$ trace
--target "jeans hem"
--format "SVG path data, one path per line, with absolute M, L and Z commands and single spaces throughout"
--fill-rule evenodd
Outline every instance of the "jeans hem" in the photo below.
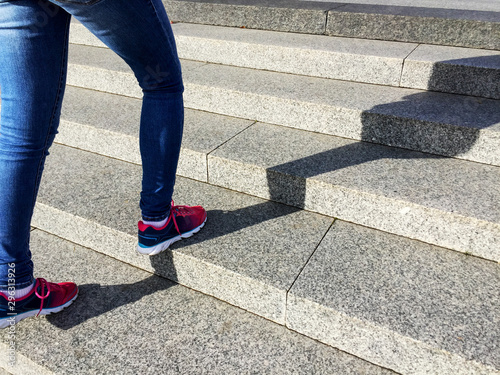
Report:
M 9 287 L 15 287 L 16 291 L 18 289 L 22 289 L 34 284 L 35 283 L 35 279 L 33 277 L 32 280 L 28 282 L 18 283 L 12 284 L 0 285 L 0 292 L 4 292 L 8 290 Z
M 158 216 L 146 216 L 142 215 L 142 220 L 149 221 L 161 221 L 169 217 L 171 211 L 169 210 L 168 212 L 162 215 Z

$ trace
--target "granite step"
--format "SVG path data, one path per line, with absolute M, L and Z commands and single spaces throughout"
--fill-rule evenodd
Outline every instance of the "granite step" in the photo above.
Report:
M 180 58 L 186 59 L 295 74 L 375 84 L 403 87 L 500 99 L 500 51 L 488 51 L 476 49 L 427 45 L 311 35 L 189 24 L 173 24 Z M 70 37 L 71 43 L 103 47 L 104 45 L 79 23 L 73 23 Z
M 174 245 L 172 253 L 163 253 L 156 257 L 143 256 L 136 251 L 137 239 L 137 222 L 140 218 L 138 199 L 141 188 L 141 166 L 60 145 L 53 145 L 45 172 L 32 224 L 33 226 L 145 270 L 156 273 L 184 285 L 243 308 L 280 324 L 285 324 L 286 308 L 286 293 L 333 222 L 333 218 L 261 199 L 182 177 L 177 178 L 174 200 L 176 204 L 201 204 L 207 209 L 209 218 L 204 229 L 197 235 Z
M 500 268 L 497 264 L 337 220 L 326 236 L 289 292 L 287 302 L 287 327 L 370 361 L 404 374 L 500 374 L 500 350 L 498 344 L 500 337 L 500 294 L 499 290 Z
M 67 85 L 63 106 L 59 131 L 55 142 L 141 165 L 141 160 L 139 148 L 139 126 L 142 101 L 138 99 L 70 86 Z M 177 171 L 178 175 L 206 182 L 208 178 L 207 155 L 255 122 L 196 110 L 186 109 L 185 114 L 184 131 L 180 157 Z
M 184 137 L 178 171 L 179 175 L 338 218 L 500 262 L 500 168 L 461 160 L 436 156 L 278 126 L 187 109 Z M 63 120 L 55 142 L 134 163 L 141 164 L 138 146 L 139 100 L 75 87 L 68 87 L 62 115 Z
M 39 230 L 32 231 L 32 249 L 37 275 L 56 281 L 74 280 L 80 287 L 79 296 L 72 305 L 62 312 L 47 317 L 27 319 L 16 325 L 15 340 L 17 344 L 17 363 L 11 367 L 2 355 L 8 343 L 5 334 L 0 338 L 0 365 L 14 375 L 83 374 L 248 374 L 252 373 L 297 374 L 323 373 L 388 375 L 394 373 L 309 338 L 216 299 L 192 290 Z
M 198 235 L 174 245 L 171 250 L 154 257 L 141 256 L 135 252 L 136 234 L 135 221 L 139 215 L 136 202 L 140 185 L 140 166 L 59 145 L 55 145 L 48 161 L 33 222 L 34 227 L 218 298 L 380 366 L 405 374 L 496 374 L 500 369 L 500 355 L 497 343 L 499 335 L 499 296 L 500 267 L 496 263 L 341 221 L 199 182 L 179 177 L 174 198 L 178 204 L 197 203 L 204 205 L 208 211 L 207 225 Z M 85 260 L 86 268 L 77 273 L 74 257 L 87 257 L 92 251 L 62 246 L 61 253 L 49 251 L 58 262 L 47 261 L 71 275 L 82 275 L 84 285 L 97 283 L 88 279 L 89 275 L 102 275 L 109 281 L 97 281 L 98 285 L 121 284 L 110 278 L 130 278 L 129 270 L 122 272 L 116 262 L 109 265 L 95 253 L 96 262 Z M 75 315 L 77 326 L 62 315 L 31 323 L 42 329 L 51 323 L 81 338 L 76 340 L 77 349 L 87 341 L 82 337 L 94 337 L 84 327 L 102 330 L 110 320 L 117 323 L 101 334 L 116 336 L 116 324 L 123 324 L 124 317 L 107 314 L 114 311 L 103 305 L 102 320 L 91 307 L 90 316 Z M 157 311 L 164 311 L 167 307 L 150 312 L 140 305 L 146 327 L 170 323 L 171 317 L 156 323 Z M 168 307 L 172 298 L 175 306 L 186 304 L 169 295 L 158 299 Z M 150 329 L 143 329 L 142 337 L 150 339 Z M 256 338 L 245 339 L 247 345 L 254 347 Z M 192 304 L 200 311 L 206 311 L 195 299 Z M 144 287 L 140 284 L 137 300 L 144 294 Z M 127 317 L 138 318 L 127 306 Z M 257 329 L 255 337 L 269 337 Z M 383 370 L 367 368 L 366 373 L 376 373 Z M 45 358 L 45 352 L 37 352 L 37 358 Z M 175 311 L 175 316 L 194 315 Z M 69 261 L 72 266 L 60 267 Z M 315 373 L 324 373 L 317 367 Z
M 397 2 L 379 1 L 347 1 L 339 2 L 317 1 L 283 0 L 164 0 L 171 21 L 181 22 L 279 31 L 395 41 L 500 50 L 500 6 L 497 0 L 475 1 L 446 1 L 432 0 L 423 2 L 401 1 Z
M 500 168 L 476 163 L 350 140 L 262 123 L 256 123 L 208 155 L 209 183 L 334 217 L 351 222 L 499 262 L 500 258 Z
M 405 148 L 489 164 L 500 165 L 500 100 L 496 100 L 450 94 L 302 76 L 184 60 L 183 69 L 186 89 L 185 98 L 185 107 L 216 113 L 376 143 Z M 139 98 L 143 95 L 128 67 L 108 49 L 72 44 L 68 80 L 70 85 Z

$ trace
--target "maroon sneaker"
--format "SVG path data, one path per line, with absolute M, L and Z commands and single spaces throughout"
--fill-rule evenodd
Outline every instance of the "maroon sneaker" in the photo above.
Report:
M 198 232 L 204 226 L 207 219 L 207 214 L 204 208 L 200 206 L 174 206 L 172 201 L 170 214 L 166 223 L 162 228 L 156 228 L 139 221 L 138 226 L 138 245 L 137 249 L 140 254 L 155 255 L 167 249 L 172 244 L 184 238 L 187 238 Z
M 78 288 L 76 284 L 71 282 L 59 283 L 51 283 L 42 278 L 38 278 L 33 288 L 29 294 L 23 297 L 16 299 L 7 292 L 0 292 L 0 328 L 5 328 L 18 322 L 28 317 L 42 315 L 46 315 L 59 312 L 71 304 L 76 299 L 78 292 Z

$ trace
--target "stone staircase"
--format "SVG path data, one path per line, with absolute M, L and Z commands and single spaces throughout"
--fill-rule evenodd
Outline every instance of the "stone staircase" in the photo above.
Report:
M 53 280 L 73 280 L 79 284 L 80 294 L 77 300 L 63 312 L 40 319 L 28 319 L 16 326 L 17 361 L 15 366 L 6 366 L 4 335 L 0 341 L 0 363 L 7 368 L 8 373 L 0 369 L 0 374 L 43 375 L 66 374 L 172 374 L 313 373 L 323 373 L 391 375 L 395 373 L 357 358 L 230 305 L 162 278 L 38 230 L 32 232 L 32 250 L 38 272 Z
M 138 145 L 138 125 L 141 93 L 129 68 L 78 23 L 72 24 L 68 85 L 59 135 L 49 157 L 32 226 L 229 303 L 367 361 L 402 374 L 500 374 L 500 43 L 500 11 L 493 2 L 486 11 L 292 1 L 205 0 L 167 2 L 182 61 L 185 81 L 186 124 L 174 200 L 179 204 L 203 204 L 209 212 L 206 229 L 155 257 L 143 257 L 135 252 L 141 170 Z M 330 373 L 319 368 L 298 373 Z M 375 368 L 352 373 L 375 373 Z

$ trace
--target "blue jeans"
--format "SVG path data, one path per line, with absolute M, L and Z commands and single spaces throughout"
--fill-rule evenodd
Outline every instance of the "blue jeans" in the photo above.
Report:
M 143 168 L 142 188 L 140 206 L 144 220 L 162 220 L 169 212 L 182 136 L 184 115 L 182 94 L 183 88 L 181 69 L 169 20 L 160 0 L 0 0 L 0 78 L 1 98 L 0 139 L 0 289 L 6 289 L 9 264 L 15 263 L 15 287 L 22 288 L 33 282 L 33 265 L 29 248 L 30 223 L 46 156 L 57 132 L 66 79 L 69 25 L 72 15 L 129 64 L 133 71 L 143 92 L 143 101 L 140 132 L 140 145 Z

